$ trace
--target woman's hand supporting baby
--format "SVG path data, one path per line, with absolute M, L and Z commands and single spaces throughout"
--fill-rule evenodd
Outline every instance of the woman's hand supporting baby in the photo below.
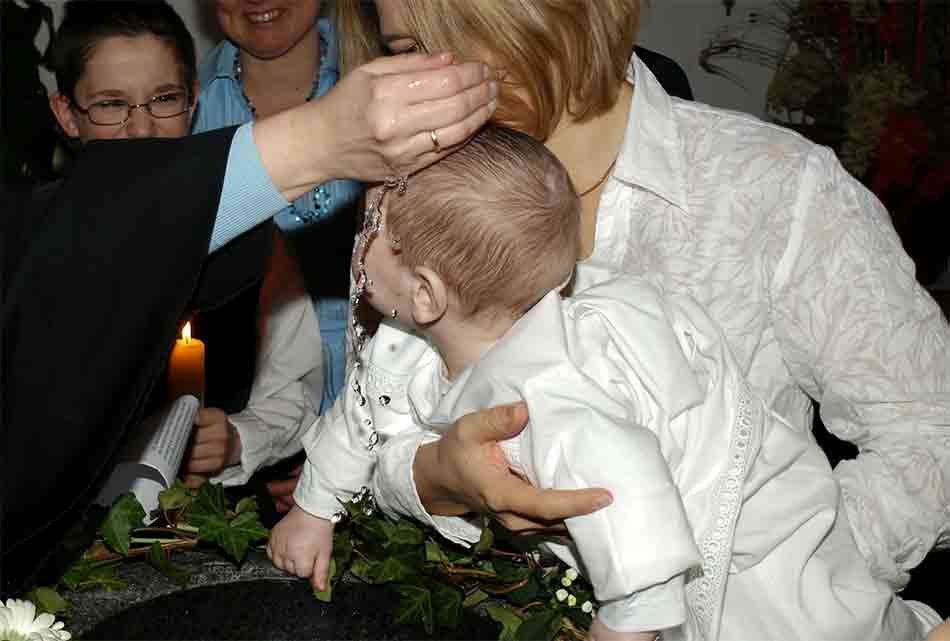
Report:
M 334 525 L 331 521 L 312 515 L 295 505 L 284 518 L 273 528 L 266 550 L 267 556 L 279 569 L 302 578 L 309 578 L 315 590 L 325 590 L 328 584 L 330 561 L 332 557 Z
M 419 497 L 427 511 L 431 514 L 453 516 L 474 512 L 490 516 L 510 530 L 517 531 L 546 527 L 565 518 L 591 513 L 608 505 L 614 500 L 607 489 L 563 490 L 539 489 L 512 473 L 499 443 L 517 435 L 525 428 L 528 418 L 527 407 L 523 402 L 488 409 L 464 416 L 440 439 L 419 448 L 413 466 L 413 475 Z

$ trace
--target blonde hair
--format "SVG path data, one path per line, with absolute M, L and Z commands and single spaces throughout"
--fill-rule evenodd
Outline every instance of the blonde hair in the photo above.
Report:
M 605 113 L 616 102 L 633 48 L 640 18 L 640 0 L 399 0 L 409 32 L 425 51 L 452 51 L 464 59 L 475 59 L 488 54 L 492 64 L 506 71 L 494 120 L 545 141 L 566 113 L 580 122 Z M 344 70 L 350 70 L 381 53 L 378 21 L 364 0 L 337 0 L 335 8 L 340 37 Z M 527 105 L 512 89 L 519 89 L 527 95 Z
M 456 294 L 465 314 L 506 313 L 519 317 L 549 291 L 569 279 L 575 263 L 580 221 L 580 201 L 565 169 L 551 152 L 528 135 L 490 124 L 459 150 L 410 178 L 405 194 L 390 192 L 385 199 L 386 223 L 391 238 L 397 239 L 401 258 L 410 268 L 425 266 L 435 271 Z

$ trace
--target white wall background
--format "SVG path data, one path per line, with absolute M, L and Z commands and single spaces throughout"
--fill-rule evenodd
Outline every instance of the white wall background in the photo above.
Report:
M 726 17 L 726 10 L 721 0 L 652 0 L 644 7 L 638 44 L 671 57 L 683 67 L 690 81 L 696 100 L 720 107 L 746 112 L 760 117 L 764 116 L 766 92 L 774 70 L 748 62 L 721 59 L 716 62 L 740 78 L 742 86 L 724 78 L 707 73 L 699 65 L 700 53 L 721 29 L 728 28 L 732 34 L 750 39 L 774 49 L 784 45 L 779 33 L 771 32 L 766 26 L 770 16 L 780 15 L 774 3 L 769 0 L 736 0 L 730 17 Z
M 741 77 L 744 86 L 740 86 L 726 79 L 706 73 L 699 65 L 699 55 L 718 31 L 725 26 L 741 31 L 747 29 L 750 36 L 769 39 L 768 33 L 763 36 L 761 27 L 749 26 L 749 16 L 754 13 L 760 26 L 769 12 L 775 10 L 771 0 L 736 0 L 731 18 L 727 18 L 722 0 L 650 0 L 645 2 L 639 44 L 662 53 L 676 60 L 687 73 L 697 100 L 721 107 L 743 111 L 759 116 L 765 113 L 765 96 L 772 71 L 754 64 L 735 61 L 728 61 L 729 70 Z M 168 0 L 180 14 L 195 36 L 199 60 L 218 39 L 211 8 L 212 0 Z M 57 22 L 62 18 L 63 4 L 62 0 L 48 0 Z M 37 39 L 37 45 L 45 46 L 48 35 L 42 32 Z M 47 73 L 42 80 L 51 88 L 55 85 Z M 468 0 L 483 2 L 502 2 L 507 0 Z

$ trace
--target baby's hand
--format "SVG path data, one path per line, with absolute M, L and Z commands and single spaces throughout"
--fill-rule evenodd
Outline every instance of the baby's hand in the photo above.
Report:
M 588 633 L 588 638 L 592 641 L 655 641 L 660 638 L 657 632 L 618 632 L 608 627 L 597 618 L 595 618 Z
M 273 529 L 265 551 L 276 567 L 303 578 L 309 578 L 314 588 L 321 591 L 326 589 L 333 542 L 333 523 L 328 520 L 311 515 L 298 506 L 294 506 Z

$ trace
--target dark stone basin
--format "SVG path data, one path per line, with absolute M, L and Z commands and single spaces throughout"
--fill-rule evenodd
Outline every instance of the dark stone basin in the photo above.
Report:
M 83 640 L 196 640 L 253 639 L 257 640 L 338 639 L 404 640 L 430 638 L 421 626 L 392 625 L 392 615 L 396 600 L 386 588 L 355 583 L 343 583 L 335 589 L 332 603 L 323 603 L 314 598 L 308 583 L 299 579 L 263 578 L 254 580 L 198 587 L 156 597 L 113 614 L 82 634 Z M 441 637 L 464 640 L 497 639 L 498 629 L 490 619 L 468 612 L 457 631 L 441 631 Z

